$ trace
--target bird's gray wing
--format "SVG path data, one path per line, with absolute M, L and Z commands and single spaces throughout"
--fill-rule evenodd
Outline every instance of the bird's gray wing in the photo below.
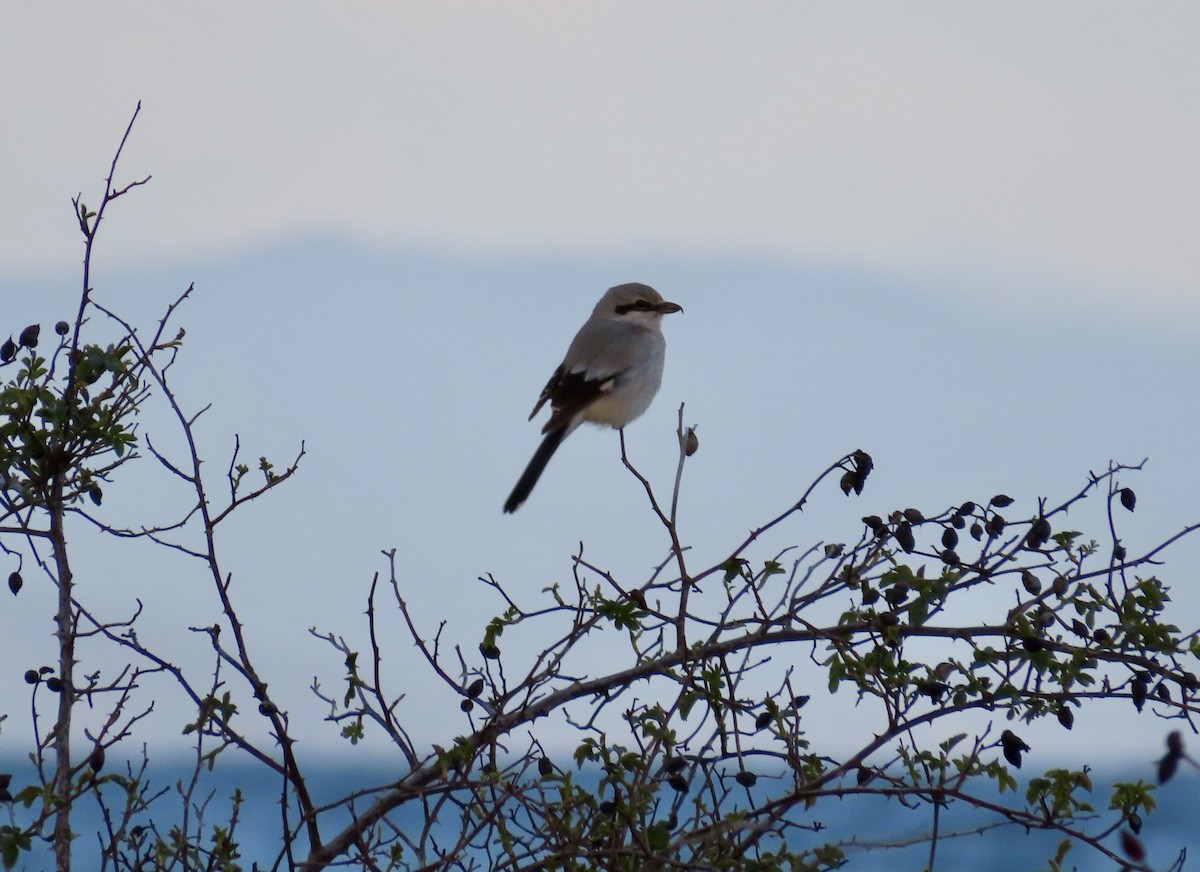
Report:
M 577 413 L 614 388 L 623 370 L 620 361 L 629 362 L 623 352 L 624 341 L 628 336 L 614 324 L 607 322 L 587 323 L 575 336 L 563 361 L 549 379 L 529 417 L 533 418 L 547 401 L 551 402 L 552 414 L 541 432 L 546 432 L 568 425 Z

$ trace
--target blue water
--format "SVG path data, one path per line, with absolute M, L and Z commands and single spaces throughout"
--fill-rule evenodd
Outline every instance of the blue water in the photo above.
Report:
M 275 867 L 279 850 L 279 781 L 263 777 L 262 767 L 226 763 L 206 778 L 197 798 L 213 794 L 206 813 L 211 824 L 227 819 L 233 788 L 240 786 L 246 798 L 237 832 L 243 869 Z M 798 831 L 792 844 L 797 847 L 851 835 L 868 844 L 902 844 L 917 839 L 930 830 L 932 810 L 928 804 L 912 810 L 878 796 L 823 800 L 815 809 L 792 817 L 804 824 L 823 828 L 819 834 Z M 934 870 L 970 870 L 974 872 L 1010 872 L 1045 869 L 1062 836 L 1053 832 L 1029 831 L 1010 825 L 978 834 L 940 840 Z M 1200 777 L 1187 769 L 1158 791 L 1159 809 L 1145 819 L 1141 837 L 1148 852 L 1147 863 L 1154 870 L 1171 870 L 1181 858 L 1200 850 Z M 333 800 L 356 788 L 385 784 L 393 774 L 379 767 L 339 765 L 309 776 L 310 789 L 318 802 Z M 929 845 L 924 843 L 888 851 L 848 848 L 849 870 L 923 870 L 929 861 Z M 100 822 L 94 802 L 85 801 L 74 816 L 75 831 L 81 834 L 73 857 L 77 870 L 100 868 L 96 831 Z M 179 819 L 180 800 L 174 784 L 189 773 L 183 768 L 151 778 L 153 785 L 170 788 L 154 807 L 159 826 Z M 940 826 L 943 833 L 972 829 L 995 820 L 994 816 L 959 805 L 943 812 Z M 1116 869 L 1114 862 L 1083 845 L 1073 847 L 1063 867 L 1084 872 Z M 1124 772 L 1107 778 L 1095 772 L 1092 804 L 1100 811 L 1108 805 L 1105 785 L 1114 780 L 1151 780 L 1153 772 Z M 50 853 L 40 844 L 32 852 L 23 854 L 16 869 L 40 870 L 52 867 Z M 393 816 L 394 821 L 415 830 L 421 819 L 419 805 L 413 802 Z M 19 786 L 27 764 L 0 762 L 0 772 L 16 772 L 14 788 Z M 1120 855 L 1119 837 L 1114 833 L 1104 844 Z M 333 820 L 322 827 L 325 836 L 337 831 Z M 596 783 L 584 773 L 579 783 Z M 0 815 L 0 825 L 8 822 L 7 815 Z

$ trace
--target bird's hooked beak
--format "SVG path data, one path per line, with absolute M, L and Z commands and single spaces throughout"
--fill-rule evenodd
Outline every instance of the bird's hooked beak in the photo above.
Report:
M 683 311 L 683 307 L 673 302 L 663 301 L 654 308 L 658 313 L 663 315 Z

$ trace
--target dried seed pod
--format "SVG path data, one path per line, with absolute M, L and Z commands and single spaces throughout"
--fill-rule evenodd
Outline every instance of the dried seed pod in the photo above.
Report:
M 1132 680 L 1130 687 L 1130 696 L 1137 710 L 1141 713 L 1148 694 L 1148 680 L 1145 675 L 1139 675 Z
M 1179 731 L 1172 731 L 1167 737 L 1166 742 L 1169 753 L 1181 756 L 1185 753 L 1182 733 Z
M 1040 580 L 1031 572 L 1027 570 L 1022 570 L 1021 577 L 1022 583 L 1026 591 L 1030 594 L 1035 596 L 1041 593 L 1042 587 Z
M 1146 856 L 1144 847 L 1140 840 L 1133 833 L 1128 830 L 1122 830 L 1121 835 L 1121 841 L 1122 849 L 1128 858 L 1136 863 L 1141 863 L 1145 860 Z
M 18 594 L 23 585 L 23 579 L 19 572 L 13 570 L 8 577 L 8 585 L 10 590 L 14 596 Z
M 21 346 L 32 349 L 36 347 L 38 343 L 40 334 L 40 324 L 33 324 L 28 326 L 20 333 L 18 341 Z
M 1136 504 L 1136 495 L 1132 489 L 1126 487 L 1119 490 L 1119 499 L 1122 506 L 1128 511 L 1133 512 Z
M 954 549 L 958 543 L 958 535 L 954 528 L 948 527 L 943 531 L 941 539 L 944 548 L 949 549 Z
M 689 427 L 685 432 L 684 441 L 684 450 L 685 456 L 690 457 L 697 453 L 699 446 L 699 441 L 694 428 Z
M 751 772 L 743 770 L 739 772 L 735 777 L 736 782 L 746 788 L 752 787 L 757 783 L 757 776 Z
M 999 494 L 991 498 L 990 505 L 999 508 L 1004 508 L 1012 504 L 1013 499 L 1007 495 L 1003 494 Z
M 1016 768 L 1020 768 L 1022 763 L 1022 754 L 1031 750 L 1029 746 L 1019 737 L 1010 730 L 1006 730 L 1001 734 L 1000 743 L 1006 760 Z
M 873 462 L 869 455 L 860 450 L 856 450 L 849 458 L 853 464 L 853 469 L 845 473 L 841 478 L 841 488 L 847 496 L 853 490 L 856 494 L 861 495 L 865 482 L 873 467 Z
M 1162 758 L 1158 762 L 1157 776 L 1159 784 L 1164 784 L 1172 778 L 1177 769 L 1177 765 L 1182 756 L 1169 753 Z
M 918 692 L 923 695 L 927 696 L 935 703 L 939 703 L 949 689 L 949 685 L 944 682 L 922 682 L 917 685 Z
M 1038 550 L 1044 546 L 1050 538 L 1052 531 L 1049 521 L 1044 516 L 1040 516 L 1034 520 L 1026 537 L 1025 546 L 1031 550 Z
M 1074 720 L 1073 710 L 1068 705 L 1064 705 L 1057 711 L 1057 718 L 1060 724 L 1069 731 L 1073 728 Z

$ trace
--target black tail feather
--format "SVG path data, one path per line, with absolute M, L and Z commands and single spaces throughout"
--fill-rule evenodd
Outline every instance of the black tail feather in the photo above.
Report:
M 568 433 L 568 429 L 564 427 L 549 431 L 533 456 L 502 508 L 505 513 L 512 513 L 523 504 L 530 494 L 550 459 Z

